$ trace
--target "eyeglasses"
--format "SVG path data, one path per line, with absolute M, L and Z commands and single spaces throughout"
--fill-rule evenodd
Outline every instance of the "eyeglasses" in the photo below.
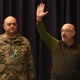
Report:
M 61 32 L 61 33 L 64 32 L 68 33 L 73 31 L 75 30 L 64 29 L 66 30 L 62 29 Z

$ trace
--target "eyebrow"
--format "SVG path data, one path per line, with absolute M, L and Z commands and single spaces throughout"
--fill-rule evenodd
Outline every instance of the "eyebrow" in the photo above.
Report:
M 8 23 L 6 24 L 10 26 L 11 24 L 16 25 L 18 24 L 16 23 Z
M 73 30 L 74 32 L 74 29 L 60 29 L 63 30 Z

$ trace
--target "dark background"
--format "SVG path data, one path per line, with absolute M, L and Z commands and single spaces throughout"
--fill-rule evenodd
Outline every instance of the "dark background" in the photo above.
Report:
M 77 42 L 79 42 L 80 44 L 80 0 L 0 0 L 0 34 L 2 34 L 4 32 L 3 27 L 3 22 L 4 18 L 5 18 L 10 15 L 14 16 L 18 21 L 18 30 L 20 33 L 22 35 L 26 37 L 31 42 L 32 50 L 35 60 L 37 75 L 37 80 L 50 80 L 51 64 L 51 53 L 47 46 L 44 43 L 39 36 L 39 35 L 36 28 L 36 9 L 39 3 L 40 4 L 41 2 L 45 3 L 46 7 L 45 5 L 45 11 L 48 10 L 48 14 L 45 16 L 43 20 L 46 26 L 48 32 L 53 36 L 59 39 L 61 39 L 60 36 L 60 30 L 63 24 L 67 23 L 67 22 L 71 23 L 75 26 L 76 30 L 76 38 Z

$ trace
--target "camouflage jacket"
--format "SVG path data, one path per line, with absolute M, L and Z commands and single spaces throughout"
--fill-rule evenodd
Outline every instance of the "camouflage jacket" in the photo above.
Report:
M 34 67 L 34 63 L 33 56 L 31 51 L 31 47 L 29 41 L 24 37 L 19 34 L 18 34 L 16 38 L 12 39 L 7 38 L 6 34 L 5 33 L 1 35 L 0 36 L 0 80 L 36 80 L 36 72 Z

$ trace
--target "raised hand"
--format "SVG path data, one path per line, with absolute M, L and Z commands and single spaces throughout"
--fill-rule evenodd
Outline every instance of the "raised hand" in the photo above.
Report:
M 44 12 L 45 4 L 41 3 L 42 4 L 38 5 L 37 9 L 36 14 L 37 21 L 41 21 L 44 16 L 48 13 L 48 11 Z

